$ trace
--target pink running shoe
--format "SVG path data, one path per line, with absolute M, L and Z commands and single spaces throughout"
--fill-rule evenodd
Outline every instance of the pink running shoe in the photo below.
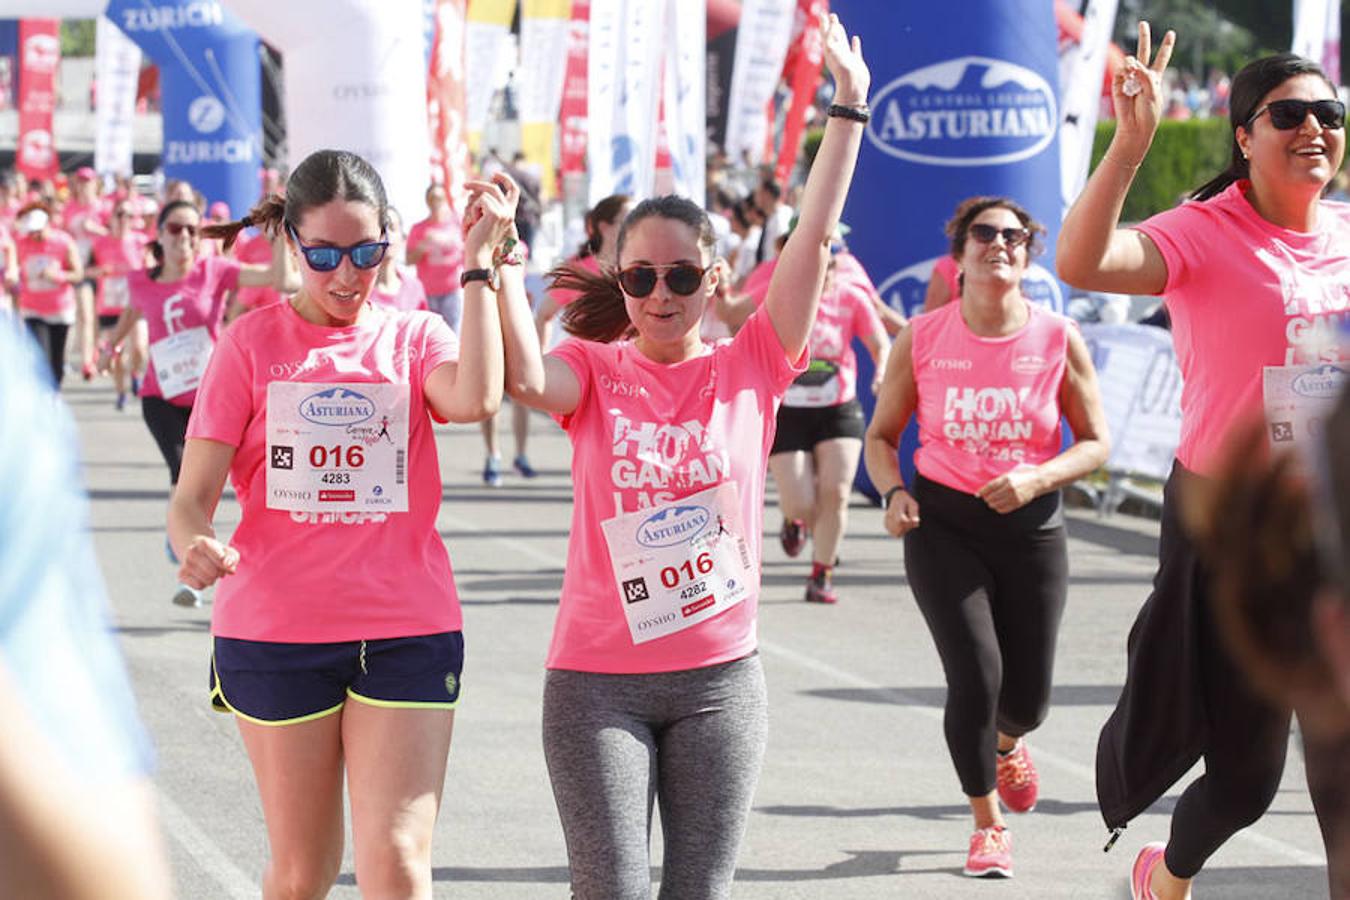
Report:
M 1151 889 L 1151 878 L 1154 870 L 1163 862 L 1166 844 L 1162 842 L 1150 842 L 1142 847 L 1133 864 L 1131 876 L 1131 900 L 1156 900 L 1156 896 Z
M 805 524 L 802 520 L 785 518 L 780 533 L 780 543 L 786 555 L 793 558 L 797 557 L 803 550 L 807 541 L 807 535 Z
M 991 877 L 1012 878 L 1013 874 L 1011 850 L 1012 842 L 1010 833 L 1004 826 L 994 826 L 976 830 L 971 836 L 968 856 L 963 873 L 971 877 Z
M 1038 798 L 1038 773 L 1030 757 L 1024 740 L 1019 738 L 1013 749 L 1008 754 L 996 754 L 996 782 L 999 796 L 1007 810 L 1016 813 L 1026 813 L 1033 810 Z

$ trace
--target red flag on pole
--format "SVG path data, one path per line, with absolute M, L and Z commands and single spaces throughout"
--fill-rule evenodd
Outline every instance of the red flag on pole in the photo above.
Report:
M 564 175 L 585 173 L 586 169 L 587 148 L 588 86 L 587 78 L 590 0 L 573 0 L 569 27 L 568 50 L 565 67 L 564 88 L 560 111 L 560 170 Z
M 820 82 L 823 59 L 823 46 L 818 25 L 821 16 L 829 14 L 829 0 L 798 0 L 794 33 L 784 65 L 784 77 L 790 88 L 790 102 L 786 113 L 782 139 L 775 169 L 775 180 L 781 184 L 786 184 L 794 166 L 802 143 L 806 111 L 811 107 Z
M 30 179 L 51 179 L 60 171 L 53 132 L 54 111 L 56 103 L 55 81 L 60 59 L 59 19 L 23 19 L 19 25 L 19 138 L 16 156 L 16 167 Z

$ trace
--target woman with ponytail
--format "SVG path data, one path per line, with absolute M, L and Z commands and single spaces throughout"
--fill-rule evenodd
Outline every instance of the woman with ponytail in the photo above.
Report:
M 629 213 L 615 237 L 616 267 L 598 272 L 567 268 L 554 285 L 580 294 L 563 312 L 564 326 L 576 337 L 543 357 L 527 310 L 518 305 L 505 312 L 508 385 L 512 398 L 555 415 L 571 437 L 576 495 L 564 584 L 548 659 L 543 702 L 543 746 L 569 854 L 572 896 L 578 900 L 629 900 L 650 897 L 649 812 L 658 797 L 664 838 L 661 898 L 728 898 L 766 743 L 766 690 L 755 638 L 767 459 L 780 398 L 804 366 L 828 260 L 828 245 L 847 194 L 868 113 L 865 104 L 870 77 L 856 36 L 851 43 L 836 16 L 822 23 L 826 62 L 835 82 L 835 102 L 805 190 L 799 222 L 784 250 L 763 307 L 751 315 L 733 340 L 705 345 L 699 327 L 722 275 L 714 260 L 715 235 L 705 211 L 688 199 L 670 196 L 642 201 Z
M 168 467 L 171 485 L 177 485 L 187 429 L 198 386 L 223 323 L 230 292 L 238 286 L 285 286 L 285 254 L 279 241 L 270 266 L 242 264 L 223 254 L 202 255 L 202 239 L 211 236 L 227 237 L 226 248 L 231 245 L 240 227 L 229 226 L 206 233 L 196 204 L 184 200 L 172 200 L 159 211 L 156 238 L 148 246 L 156 265 L 126 275 L 127 305 L 122 309 L 107 344 L 101 368 L 106 370 L 140 320 L 147 324 L 150 361 L 139 390 L 143 418 Z M 177 605 L 200 606 L 201 594 L 180 583 L 172 598 Z M 262 215 L 277 200 L 264 200 L 253 215 Z M 177 563 L 171 547 L 166 547 L 171 561 Z
M 1169 841 L 1144 845 L 1131 873 L 1133 897 L 1172 900 L 1189 896 L 1191 881 L 1227 838 L 1264 815 L 1279 785 L 1289 736 L 1291 711 L 1254 693 L 1218 637 L 1209 603 L 1215 579 L 1183 526 L 1186 485 L 1215 478 L 1225 442 L 1235 423 L 1261 412 L 1264 369 L 1339 360 L 1335 327 L 1345 317 L 1350 287 L 1350 206 L 1322 200 L 1323 191 L 1339 169 L 1345 150 L 1344 110 L 1335 86 L 1312 61 L 1287 53 L 1258 59 L 1241 70 L 1231 83 L 1230 120 L 1233 131 L 1230 166 L 1181 205 L 1131 228 L 1118 228 L 1123 201 L 1156 131 L 1164 100 L 1161 81 L 1175 37 L 1169 31 L 1152 59 L 1149 27 L 1140 23 L 1138 56 L 1127 59 L 1112 84 L 1117 126 L 1111 145 L 1062 225 L 1057 254 L 1058 273 L 1067 283 L 1087 290 L 1164 296 L 1183 379 L 1181 441 L 1165 494 L 1158 575 L 1128 639 L 1128 674 L 1120 699 L 1099 738 L 1097 761 L 1099 803 L 1108 827 L 1118 833 L 1203 757 L 1206 772 L 1188 786 L 1175 807 Z

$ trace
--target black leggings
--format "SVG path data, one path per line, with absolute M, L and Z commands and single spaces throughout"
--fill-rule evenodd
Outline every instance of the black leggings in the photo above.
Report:
M 1057 636 L 1067 594 L 1067 551 L 1059 491 L 1048 494 L 1009 514 L 997 514 L 979 498 L 918 476 L 912 492 L 920 507 L 922 524 L 904 537 L 904 560 L 910 586 L 935 642 L 948 682 L 944 721 L 946 739 L 964 794 L 976 798 L 994 790 L 998 731 L 1017 738 L 1040 725 L 1048 711 Z
M 30 333 L 41 349 L 44 357 L 48 360 L 54 384 L 59 387 L 63 379 L 65 365 L 66 345 L 70 326 L 66 324 L 55 324 L 34 318 L 26 318 L 25 323 Z
M 157 396 L 142 397 L 142 412 L 144 420 L 156 443 L 170 471 L 171 483 L 176 485 L 180 471 L 191 407 L 176 406 Z

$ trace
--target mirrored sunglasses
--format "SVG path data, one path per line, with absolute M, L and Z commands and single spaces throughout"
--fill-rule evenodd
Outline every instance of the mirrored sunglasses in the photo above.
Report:
M 288 222 L 287 229 L 311 269 L 321 272 L 333 271 L 339 267 L 343 256 L 348 256 L 355 268 L 366 270 L 378 266 L 382 260 L 389 245 L 388 241 L 365 242 L 345 247 L 321 245 L 317 246 L 307 246 L 302 243 L 295 229 Z
M 1341 129 L 1344 125 L 1346 107 L 1341 101 L 1328 99 L 1313 101 L 1294 99 L 1283 99 L 1274 101 L 1260 108 L 1248 119 L 1247 128 L 1264 113 L 1269 112 L 1271 125 L 1278 130 L 1290 130 L 1302 125 L 1311 111 L 1321 126 L 1327 129 Z
M 969 235 L 980 243 L 992 243 L 1000 234 L 1007 246 L 1014 247 L 1026 243 L 1030 238 L 1030 233 L 1026 228 L 1016 227 L 1008 227 L 1000 229 L 986 224 L 974 224 L 969 227 Z
M 636 265 L 620 270 L 618 274 L 618 280 L 625 293 L 634 298 L 645 298 L 653 292 L 658 281 L 663 279 L 668 289 L 673 293 L 680 296 L 688 296 L 694 294 L 700 287 L 707 269 L 686 263 L 662 266 Z

